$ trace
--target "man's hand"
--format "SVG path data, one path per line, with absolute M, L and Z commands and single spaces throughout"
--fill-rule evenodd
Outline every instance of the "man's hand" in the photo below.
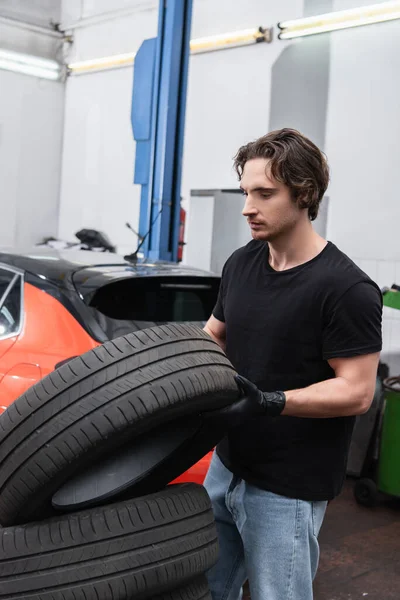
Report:
M 236 375 L 235 379 L 243 396 L 248 401 L 244 405 L 249 413 L 252 410 L 254 414 L 265 414 L 271 416 L 276 416 L 280 415 L 284 408 L 286 403 L 286 397 L 284 393 L 280 391 L 272 392 L 263 392 L 257 388 L 257 386 L 240 375 Z
M 274 416 L 279 415 L 282 411 L 285 405 L 285 394 L 281 392 L 266 393 L 259 390 L 253 383 L 236 374 L 235 379 L 238 385 L 241 395 L 237 401 L 224 408 L 208 413 L 208 416 L 213 424 L 221 426 L 226 430 L 239 426 L 246 420 L 250 418 L 263 415 Z

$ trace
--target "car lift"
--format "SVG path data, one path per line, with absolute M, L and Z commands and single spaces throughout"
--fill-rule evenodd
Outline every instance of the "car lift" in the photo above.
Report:
M 158 31 L 157 38 L 144 40 L 135 58 L 131 119 L 134 138 L 136 142 L 136 153 L 134 183 L 142 185 L 141 194 L 139 228 L 140 249 L 146 257 L 152 260 L 168 260 L 177 261 L 178 249 L 182 162 L 184 130 L 192 6 L 192 0 L 160 0 Z

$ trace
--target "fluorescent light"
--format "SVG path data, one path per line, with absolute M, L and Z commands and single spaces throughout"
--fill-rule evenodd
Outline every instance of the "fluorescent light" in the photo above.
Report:
M 0 69 L 21 73 L 34 76 L 45 79 L 56 80 L 60 78 L 60 67 L 59 63 L 53 60 L 33 56 L 21 53 L 0 49 Z
M 224 49 L 263 42 L 272 42 L 272 29 L 267 29 L 260 27 L 258 28 L 248 29 L 230 32 L 224 34 L 204 37 L 196 39 L 190 40 L 190 52 L 194 54 L 216 50 Z M 133 64 L 137 52 L 131 52 L 123 54 L 112 55 L 89 60 L 72 62 L 68 66 L 68 70 L 73 74 L 79 74 L 129 66 Z
M 53 60 L 43 58 L 21 53 L 0 49 L 0 59 L 8 60 L 36 67 L 55 71 L 59 71 L 59 63 Z
M 7 61 L 3 59 L 0 59 L 0 69 L 16 72 L 28 75 L 34 76 L 45 79 L 55 80 L 59 80 L 59 73 L 54 71 L 32 66 L 19 63 L 14 63 L 11 61 Z
M 400 18 L 400 1 L 392 1 L 341 11 L 334 12 L 300 19 L 285 21 L 277 24 L 281 31 L 278 37 L 283 40 L 354 27 L 395 20 Z
M 218 35 L 209 36 L 191 40 L 190 45 L 191 53 L 197 53 L 234 47 L 263 42 L 272 42 L 272 30 L 260 27 L 256 29 L 248 29 L 230 32 Z
M 95 59 L 74 62 L 69 64 L 68 68 L 70 72 L 77 73 L 100 70 L 125 66 L 133 64 L 134 59 L 136 55 L 136 52 L 132 52 L 128 53 L 108 56 Z

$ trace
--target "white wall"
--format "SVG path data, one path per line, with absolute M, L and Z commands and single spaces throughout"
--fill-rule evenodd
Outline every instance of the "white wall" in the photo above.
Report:
M 44 80 L 31 76 L 0 70 L 0 206 L 2 217 L 0 221 L 0 245 L 30 245 L 40 241 L 44 236 L 57 235 L 58 218 L 64 100 L 64 83 Z M 50 29 L 50 22 L 59 20 L 61 12 L 61 0 L 33 0 L 28 3 L 21 0 L 3 0 L 0 4 L 0 48 L 52 59 L 60 57 L 62 38 Z M 23 23 L 34 24 L 34 28 L 25 27 Z
M 135 146 L 130 127 L 130 109 L 133 68 L 70 77 L 67 82 L 66 111 L 60 222 L 59 234 L 69 239 L 81 226 L 103 229 L 124 253 L 137 241 L 124 225 L 127 219 L 137 228 L 139 212 L 140 187 L 133 184 Z M 267 128 L 270 90 L 270 71 L 274 61 L 286 44 L 281 42 L 191 56 L 190 63 L 182 192 L 187 208 L 190 189 L 228 187 L 237 186 L 231 159 L 239 145 Z M 72 27 L 75 39 L 69 62 L 137 50 L 144 39 L 155 36 L 157 32 L 158 1 L 121 0 L 113 5 L 113 13 L 109 14 L 110 3 L 105 0 L 96 3 L 84 0 L 81 9 L 80 2 L 65 2 L 63 6 L 63 28 Z M 266 4 L 264 0 L 236 1 L 233 9 L 231 0 L 195 0 L 191 38 L 261 25 L 270 26 L 280 19 L 302 14 L 303 0 L 290 0 L 280 9 L 272 2 Z
M 61 18 L 61 0 L 1 0 L 0 7 L 0 15 L 9 18 L 43 27 L 50 27 L 50 23 L 59 23 Z
M 268 127 L 271 87 L 271 70 L 274 63 L 287 44 L 276 40 L 271 44 L 260 44 L 196 55 L 192 56 L 190 61 L 183 180 L 183 196 L 188 197 L 190 189 L 231 188 L 239 185 L 232 167 L 232 158 L 240 145 L 265 133 Z M 301 16 L 303 11 L 303 0 L 292 0 L 282 3 L 259 0 L 235 2 L 234 10 L 230 0 L 221 0 L 217 3 L 212 0 L 194 1 L 192 38 L 261 26 L 275 26 L 279 20 Z
M 328 113 L 327 118 L 326 150 L 332 170 L 331 184 L 329 189 L 330 201 L 328 236 L 382 287 L 400 281 L 400 249 L 398 227 L 400 220 L 397 173 L 400 156 L 400 122 L 398 118 L 400 85 L 400 20 L 347 31 L 337 32 L 331 35 L 331 57 Z M 400 311 L 385 308 L 383 328 L 384 336 L 384 356 L 394 372 L 400 372 Z M 335 0 L 333 7 L 337 10 L 352 8 L 361 4 L 356 0 Z M 363 4 L 374 4 L 374 0 Z
M 71 76 L 66 83 L 65 133 L 62 160 L 62 175 L 59 235 L 65 239 L 74 239 L 74 233 L 83 227 L 95 228 L 105 232 L 121 253 L 130 252 L 137 246 L 137 238 L 124 226 L 127 221 L 136 229 L 138 225 L 140 197 L 140 187 L 133 184 L 135 147 L 130 119 L 133 78 L 133 67 L 84 75 Z M 75 39 L 69 58 L 70 62 L 134 51 L 138 49 L 143 40 L 157 35 L 158 2 L 120 1 L 114 3 L 110 16 L 110 1 L 94 2 L 86 0 L 82 2 L 64 2 L 63 27 L 71 27 Z
M 0 10 L 0 48 L 35 56 L 45 58 L 56 60 L 60 60 L 62 53 L 62 40 L 60 35 L 50 29 L 40 28 L 31 29 L 14 20 L 2 18 L 2 13 Z
M 63 125 L 63 113 L 64 95 L 63 84 L 0 70 L 0 209 L 2 216 L 0 220 L 0 245 L 24 245 L 28 246 L 37 242 L 45 236 L 56 234 L 57 229 L 61 160 L 61 145 Z
M 382 286 L 400 280 L 400 247 L 396 230 L 400 215 L 400 204 L 397 200 L 397 171 L 400 124 L 398 113 L 400 50 L 400 21 L 329 34 L 330 51 L 324 149 L 331 165 L 332 179 L 329 191 L 328 237 L 344 250 Z M 63 172 L 59 232 L 65 237 L 71 237 L 80 226 L 95 227 L 106 231 L 123 252 L 132 247 L 135 238 L 123 225 L 128 219 L 135 228 L 138 220 L 140 187 L 132 185 L 135 147 L 132 137 L 129 118 L 131 97 L 132 68 L 70 78 L 67 84 L 66 129 L 63 156 Z M 182 192 L 187 208 L 191 189 L 231 188 L 237 185 L 231 160 L 239 145 L 266 132 L 269 128 L 272 68 L 287 46 L 315 44 L 315 38 L 284 42 L 275 39 L 273 43 L 192 56 L 190 63 Z M 158 2 L 133 0 L 64 0 L 62 25 L 72 27 L 75 39 L 70 60 L 81 60 L 136 50 L 144 39 L 156 35 Z M 248 27 L 275 25 L 278 21 L 332 9 L 339 10 L 375 2 L 378 0 L 292 0 L 282 3 L 259 0 L 195 0 L 191 38 Z M 396 357 L 400 352 L 400 313 L 385 310 L 385 356 Z M 287 125 L 303 127 L 300 120 Z M 308 89 L 311 100 L 314 89 Z
M 326 151 L 332 167 L 332 178 L 330 193 L 332 199 L 328 233 L 347 252 L 354 257 L 372 260 L 400 261 L 400 249 L 397 224 L 400 220 L 400 203 L 398 199 L 397 167 L 399 162 L 400 121 L 398 117 L 400 85 L 400 20 L 350 31 L 338 32 L 331 36 L 331 68 Z M 342 1 L 335 3 L 341 7 L 352 3 Z
M 62 29 L 73 32 L 74 41 L 69 58 L 70 62 L 135 51 L 144 39 L 157 35 L 158 13 L 158 0 L 64 0 L 62 7 Z
M 130 118 L 130 102 L 132 83 L 132 77 L 126 77 L 127 71 L 117 70 L 107 73 L 106 83 L 104 74 L 100 73 L 68 79 L 66 97 L 65 128 L 62 160 L 63 168 L 62 174 L 59 234 L 63 239 L 74 239 L 74 233 L 83 227 L 94 228 L 107 233 L 113 243 L 117 243 L 121 252 L 132 250 L 137 241 L 133 234 L 124 226 L 128 220 L 136 230 L 139 214 L 139 202 L 140 188 L 133 185 L 134 155 L 134 142 L 131 131 Z

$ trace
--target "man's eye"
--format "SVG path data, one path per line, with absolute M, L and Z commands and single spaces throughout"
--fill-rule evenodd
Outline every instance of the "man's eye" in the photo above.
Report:
M 267 199 L 271 197 L 271 195 L 267 193 L 264 194 L 263 192 L 261 195 L 262 198 Z

